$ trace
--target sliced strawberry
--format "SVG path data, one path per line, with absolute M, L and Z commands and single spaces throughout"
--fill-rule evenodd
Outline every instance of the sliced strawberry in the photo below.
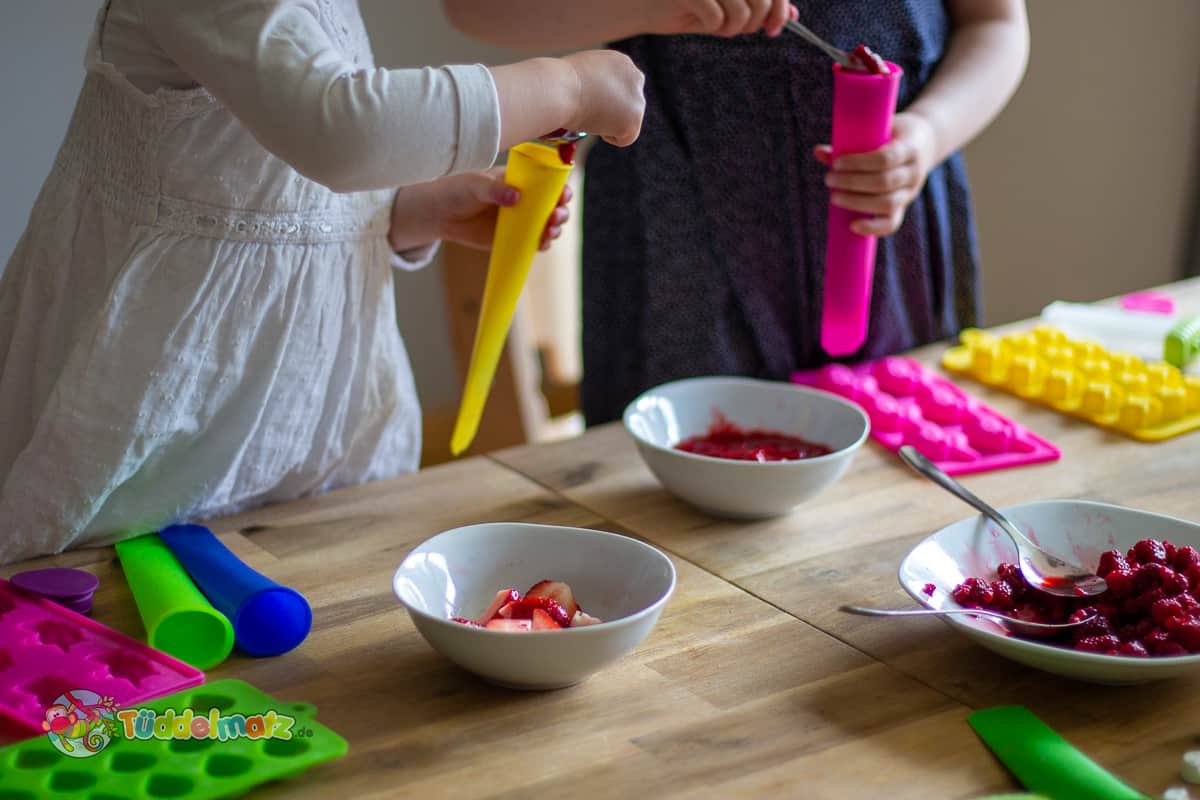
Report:
M 536 608 L 532 611 L 531 622 L 531 630 L 557 630 L 563 627 L 549 614 L 540 608 Z
M 559 603 L 548 597 L 541 597 L 528 596 L 517 601 L 508 603 L 499 610 L 498 615 L 503 618 L 520 619 L 530 619 L 535 611 L 540 610 L 547 614 L 561 627 L 568 627 L 571 618 Z
M 579 607 L 574 598 L 573 593 L 569 585 L 560 581 L 543 580 L 531 587 L 526 593 L 526 598 L 535 597 L 546 597 L 555 601 L 565 610 L 568 619 L 573 618 Z
M 509 619 L 497 618 L 488 622 L 485 626 L 487 629 L 505 632 L 527 632 L 531 630 L 531 621 L 526 619 Z
M 510 602 L 515 601 L 520 599 L 520 595 L 515 588 L 508 588 L 499 591 L 485 612 L 475 619 L 481 625 L 485 625 L 490 621 L 495 618 L 501 607 Z
M 603 621 L 598 618 L 594 617 L 580 610 L 572 618 L 570 627 L 578 627 L 599 624 Z
M 483 625 L 477 621 L 460 617 L 452 617 L 451 620 L 459 623 L 477 627 L 483 627 Z

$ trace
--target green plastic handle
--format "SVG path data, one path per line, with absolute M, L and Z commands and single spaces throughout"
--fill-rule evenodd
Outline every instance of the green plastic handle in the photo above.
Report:
M 1007 706 L 977 711 L 968 716 L 968 723 L 1027 790 L 1057 800 L 1150 800 L 1146 796 L 1123 783 L 1076 749 L 1023 706 Z
M 1185 368 L 1190 361 L 1200 353 L 1200 315 L 1183 321 L 1178 324 L 1169 331 L 1164 341 L 1164 361 L 1180 369 Z
M 220 664 L 230 655 L 234 642 L 234 632 L 230 621 L 206 599 L 169 549 L 156 533 L 118 542 L 115 547 L 144 625 L 150 645 L 201 670 L 208 670 Z

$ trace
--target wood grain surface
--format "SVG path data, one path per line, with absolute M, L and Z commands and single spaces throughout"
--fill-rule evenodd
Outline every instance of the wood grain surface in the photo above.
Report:
M 708 517 L 668 495 L 647 471 L 622 427 L 612 424 L 560 443 L 520 447 L 209 523 L 248 564 L 305 594 L 314 607 L 314 632 L 297 651 L 273 659 L 234 656 L 207 677 L 244 679 L 280 699 L 312 702 L 321 720 L 350 741 L 347 757 L 254 792 L 253 797 L 345 798 L 726 797 L 771 798 L 972 798 L 1017 787 L 964 722 L 971 709 L 1006 703 L 1026 704 L 1095 759 L 1147 793 L 1176 784 L 1182 751 L 1199 746 L 1200 676 L 1136 688 L 1104 688 L 1067 681 L 1022 667 L 972 645 L 937 620 L 891 621 L 849 617 L 834 610 L 840 602 L 910 606 L 895 577 L 900 558 L 922 537 L 972 512 L 911 474 L 889 453 L 869 442 L 841 482 L 792 514 L 763 522 L 729 522 Z M 442 530 L 482 521 L 523 521 L 599 528 L 646 539 L 670 553 L 678 569 L 678 590 L 651 635 L 633 653 L 574 688 L 541 694 L 492 688 L 444 660 L 422 638 L 391 593 L 391 576 L 408 550 Z M 1155 445 L 1140 444 L 966 382 L 969 390 L 1063 448 L 1059 463 L 971 476 L 963 480 L 996 505 L 1053 497 L 1087 497 L 1200 520 L 1198 434 Z M 93 618 L 140 638 L 141 624 L 111 548 L 98 548 L 0 568 L 0 576 L 48 564 L 84 567 L 101 577 Z M 1200 308 L 1200 283 L 1173 286 L 1179 298 Z M 931 363 L 942 349 L 930 348 L 917 355 Z

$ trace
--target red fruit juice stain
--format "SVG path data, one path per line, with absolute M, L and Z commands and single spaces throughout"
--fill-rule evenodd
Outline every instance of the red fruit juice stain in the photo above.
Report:
M 778 432 L 756 429 L 744 430 L 733 424 L 718 411 L 712 424 L 704 435 L 690 437 L 678 443 L 676 449 L 691 453 L 710 457 L 761 462 L 796 460 L 826 455 L 833 452 L 830 447 Z
M 932 596 L 936 590 L 936 586 L 931 583 L 926 583 L 923 588 L 923 593 L 928 596 Z

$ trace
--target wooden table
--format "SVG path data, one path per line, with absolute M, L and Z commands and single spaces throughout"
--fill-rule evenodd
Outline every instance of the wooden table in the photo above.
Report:
M 868 443 L 843 481 L 789 516 L 758 522 L 728 522 L 704 516 L 667 494 L 647 471 L 622 428 L 611 424 L 565 442 L 517 448 L 211 523 L 227 544 L 254 567 L 304 592 L 315 609 L 314 633 L 298 651 L 271 660 L 233 656 L 208 678 L 242 677 L 280 699 L 314 702 L 321 720 L 350 740 L 350 754 L 291 781 L 259 789 L 254 797 L 371 798 L 573 797 L 968 798 L 1016 786 L 964 722 L 970 710 L 999 704 L 1024 703 L 1104 766 L 1149 794 L 1178 783 L 1180 756 L 1200 744 L 1200 676 L 1135 688 L 1099 688 L 1032 671 L 971 644 L 935 619 L 894 622 L 845 616 L 833 610 L 841 603 L 911 605 L 894 576 L 900 559 L 923 536 L 971 512 L 910 474 L 890 453 Z M 570 690 L 526 694 L 491 688 L 446 662 L 424 642 L 390 592 L 390 576 L 408 550 L 442 529 L 496 519 L 595 527 L 641 537 L 670 552 L 678 569 L 678 590 L 651 636 L 628 657 Z M 997 506 L 1051 496 L 1095 499 L 1199 519 L 1197 434 L 1154 445 L 1141 444 L 971 384 L 983 399 L 1058 444 L 1065 454 L 1059 463 L 973 476 L 966 481 Z M 0 576 L 48 563 L 89 568 L 102 579 L 93 617 L 137 637 L 142 627 L 111 549 L 92 549 L 0 569 Z M 1170 287 L 1181 303 L 1200 311 L 1200 281 Z M 932 362 L 943 349 L 935 346 L 917 354 Z

